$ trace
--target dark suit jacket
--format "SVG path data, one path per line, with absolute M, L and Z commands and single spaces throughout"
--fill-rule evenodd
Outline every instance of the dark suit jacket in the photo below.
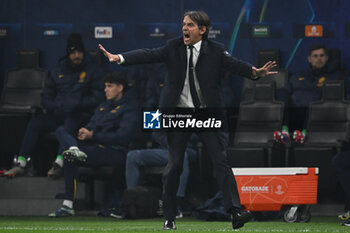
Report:
M 210 40 L 203 40 L 202 43 L 199 56 L 195 68 L 198 81 L 205 103 L 208 108 L 214 108 L 224 107 L 224 104 L 221 92 L 221 79 L 223 76 L 225 69 L 233 73 L 247 77 L 251 77 L 252 71 L 252 66 L 231 56 L 225 49 L 223 45 Z M 141 49 L 127 52 L 122 54 L 125 60 L 124 65 L 128 65 L 144 63 L 151 63 L 164 62 L 167 64 L 168 72 L 168 77 L 164 85 L 160 102 L 160 108 L 167 108 L 174 109 L 178 103 L 181 92 L 182 92 L 186 75 L 187 63 L 187 56 L 186 47 L 181 36 L 180 38 L 170 40 L 165 46 L 152 49 Z

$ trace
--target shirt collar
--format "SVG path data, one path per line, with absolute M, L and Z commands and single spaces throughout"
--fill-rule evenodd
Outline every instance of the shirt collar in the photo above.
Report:
M 195 50 L 199 52 L 201 47 L 202 41 L 201 39 L 200 41 L 199 41 L 195 44 L 193 45 L 195 49 Z M 187 49 L 190 49 L 188 47 L 187 45 Z

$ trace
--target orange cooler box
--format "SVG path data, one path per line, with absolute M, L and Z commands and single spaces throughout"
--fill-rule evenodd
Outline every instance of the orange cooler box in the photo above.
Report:
M 248 210 L 253 211 L 280 211 L 283 206 L 297 206 L 315 204 L 317 203 L 318 170 L 318 168 L 294 167 L 284 167 L 282 168 L 234 168 L 232 169 L 236 179 L 242 205 Z

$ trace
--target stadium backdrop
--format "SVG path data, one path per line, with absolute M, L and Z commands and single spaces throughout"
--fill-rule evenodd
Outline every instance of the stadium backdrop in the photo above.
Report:
M 210 37 L 226 45 L 230 53 L 253 64 L 257 63 L 257 51 L 261 48 L 278 48 L 281 52 L 281 66 L 293 73 L 307 67 L 307 48 L 314 43 L 323 43 L 329 47 L 339 48 L 342 52 L 344 66 L 349 70 L 350 64 L 350 1 L 344 0 L 195 0 L 188 1 L 184 0 L 88 0 L 0 0 L 0 92 L 2 88 L 5 71 L 16 66 L 17 62 L 17 50 L 23 48 L 39 48 L 41 52 L 41 67 L 49 69 L 56 65 L 57 59 L 65 54 L 66 39 L 70 32 L 80 32 L 88 49 L 97 49 L 97 44 L 102 43 L 108 50 L 120 52 L 141 47 L 152 47 L 162 45 L 167 39 L 179 35 L 181 31 L 181 19 L 184 12 L 193 9 L 198 9 L 206 11 L 212 19 L 213 24 L 212 33 Z M 304 25 L 323 25 L 323 37 L 305 37 Z M 112 38 L 95 38 L 95 27 L 112 27 Z M 240 78 L 233 80 L 231 84 L 237 94 L 240 90 L 242 82 Z M 105 70 L 122 69 L 106 62 L 103 65 Z

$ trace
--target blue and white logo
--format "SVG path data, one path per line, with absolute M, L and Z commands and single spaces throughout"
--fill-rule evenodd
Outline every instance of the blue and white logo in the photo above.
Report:
M 58 30 L 46 30 L 43 32 L 44 36 L 58 36 L 60 34 Z
M 143 112 L 143 129 L 161 129 L 161 117 L 162 113 L 159 112 L 159 110 L 155 111 L 149 111 Z

